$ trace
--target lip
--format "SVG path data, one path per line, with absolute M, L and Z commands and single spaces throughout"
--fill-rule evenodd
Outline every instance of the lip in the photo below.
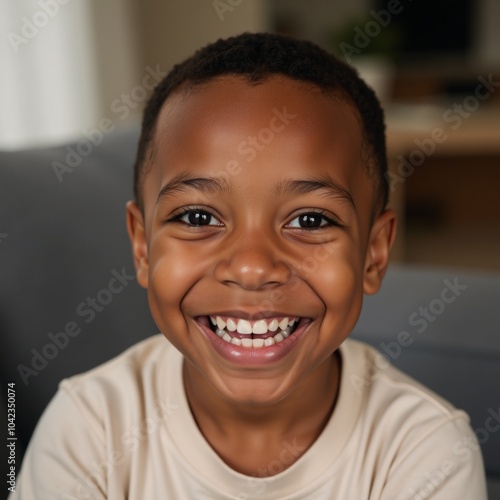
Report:
M 292 334 L 281 342 L 270 346 L 266 346 L 259 348 L 246 348 L 229 343 L 223 340 L 216 335 L 209 326 L 200 321 L 199 317 L 193 319 L 204 336 L 217 353 L 226 360 L 242 367 L 252 367 L 268 365 L 279 361 L 285 357 L 291 352 L 312 323 L 310 319 L 306 322 L 298 327 Z M 223 314 L 244 319 L 248 319 L 249 315 L 241 316 L 241 311 L 236 315 L 237 311 L 227 311 Z M 288 316 L 285 314 L 274 312 L 269 317 Z M 216 313 L 215 315 L 224 315 L 222 314 Z
M 254 311 L 234 310 L 225 311 L 213 312 L 206 316 L 212 316 L 229 317 L 242 319 L 252 321 L 263 319 L 276 318 L 282 318 L 286 317 L 291 318 L 299 317 L 295 314 L 288 314 L 283 312 L 277 311 Z

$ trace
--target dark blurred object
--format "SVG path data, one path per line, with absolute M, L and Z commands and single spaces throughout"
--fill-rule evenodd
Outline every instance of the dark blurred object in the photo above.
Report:
M 442 204 L 437 200 L 430 200 L 426 199 L 407 203 L 405 210 L 405 220 L 407 225 L 422 226 L 431 229 L 438 229 L 443 223 L 444 217 Z
M 449 61 L 445 64 L 429 62 L 425 64 L 416 64 L 406 67 L 399 67 L 393 85 L 393 101 L 413 102 L 429 104 L 434 102 L 445 105 L 451 105 L 462 102 L 467 96 L 474 96 L 481 77 L 492 81 L 495 86 L 500 79 L 500 73 L 497 68 L 492 70 L 482 64 L 466 65 Z M 495 108 L 500 100 L 500 92 L 493 91 L 486 101 L 481 104 L 482 109 L 487 108 Z
M 465 57 L 471 51 L 476 20 L 476 13 L 473 0 L 442 0 L 438 2 L 434 0 L 418 0 L 418 2 L 401 2 L 401 12 L 392 16 L 391 21 L 391 28 L 399 33 L 398 47 L 394 54 L 397 60 L 403 63 L 410 64 L 416 60 L 423 60 L 427 61 L 431 58 L 456 57 Z M 380 10 L 387 9 L 387 0 L 376 0 L 374 10 Z

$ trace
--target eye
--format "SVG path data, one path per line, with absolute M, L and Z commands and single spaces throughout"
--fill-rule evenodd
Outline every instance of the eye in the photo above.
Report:
M 212 214 L 205 210 L 197 208 L 190 208 L 184 210 L 167 221 L 165 222 L 176 222 L 188 225 L 197 227 L 202 226 L 222 226 L 222 223 L 212 215 Z
M 307 212 L 301 214 L 297 217 L 292 220 L 287 226 L 292 228 L 307 229 L 317 229 L 326 226 L 339 225 L 334 221 L 320 212 Z

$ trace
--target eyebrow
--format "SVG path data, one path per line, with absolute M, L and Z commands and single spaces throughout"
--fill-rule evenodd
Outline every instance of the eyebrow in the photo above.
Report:
M 314 192 L 319 192 L 325 196 L 340 199 L 351 205 L 354 210 L 356 209 L 354 201 L 349 191 L 338 183 L 328 175 L 322 175 L 307 179 L 284 179 L 279 182 L 275 190 L 276 195 L 278 196 L 286 194 L 298 195 L 302 195 Z
M 325 196 L 343 200 L 356 209 L 353 199 L 349 191 L 340 185 L 328 175 L 322 175 L 307 179 L 282 179 L 277 185 L 274 191 L 277 196 L 290 195 L 302 195 L 314 192 L 319 192 Z M 185 172 L 176 176 L 161 188 L 157 198 L 157 203 L 162 199 L 175 194 L 185 192 L 186 190 L 193 189 L 204 192 L 224 192 L 229 193 L 231 189 L 226 178 L 208 177 L 197 177 L 189 172 Z
M 229 192 L 230 190 L 229 184 L 226 178 L 206 177 L 197 177 L 188 172 L 184 172 L 184 173 L 177 175 L 161 188 L 157 198 L 157 203 L 162 199 L 173 195 L 176 193 L 181 193 L 191 189 L 193 189 L 204 192 Z

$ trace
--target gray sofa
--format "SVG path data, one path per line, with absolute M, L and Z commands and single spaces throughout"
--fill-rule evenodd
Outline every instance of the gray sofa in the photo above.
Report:
M 6 384 L 14 381 L 16 390 L 17 464 L 40 415 L 54 393 L 61 378 L 89 369 L 157 331 L 149 313 L 145 292 L 133 280 L 133 267 L 124 224 L 125 202 L 131 198 L 132 168 L 138 134 L 137 128 L 107 134 L 100 144 L 79 148 L 84 138 L 76 144 L 50 149 L 0 153 L 0 376 L 2 384 L 1 405 L 5 405 Z M 367 297 L 354 336 L 375 346 L 396 365 L 468 412 L 482 444 L 492 497 L 500 499 L 500 430 L 494 430 L 492 417 L 500 414 L 500 275 L 394 265 L 388 274 L 381 292 L 373 297 Z
M 133 265 L 125 225 L 125 204 L 132 196 L 132 165 L 136 149 L 138 129 L 129 129 L 107 135 L 74 169 L 63 174 L 60 181 L 53 167 L 55 161 L 65 166 L 68 153 L 76 150 L 77 144 L 50 149 L 0 153 L 0 241 L 0 373 L 3 403 L 6 384 L 13 381 L 16 385 L 16 420 L 18 464 L 40 414 L 54 393 L 61 378 L 86 370 L 114 356 L 136 342 L 158 331 L 148 311 L 146 292 L 133 280 Z
M 491 273 L 471 273 L 462 270 L 412 266 L 392 265 L 378 294 L 365 298 L 362 313 L 356 326 L 353 336 L 374 346 L 392 363 L 468 413 L 481 446 L 488 476 L 489 500 L 500 500 L 500 275 Z

